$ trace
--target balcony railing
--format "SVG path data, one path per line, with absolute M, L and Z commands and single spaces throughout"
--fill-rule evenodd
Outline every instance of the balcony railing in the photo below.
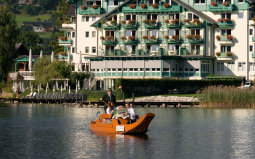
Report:
M 220 26 L 218 27 L 233 27 L 233 21 L 228 21 L 226 22 L 218 22 L 216 23 Z
M 72 39 L 63 40 L 59 39 L 59 45 L 72 45 Z
M 136 23 L 132 23 L 126 22 L 126 24 L 122 24 L 124 29 L 132 29 L 136 28 L 137 23 L 135 22 Z
M 169 39 L 165 39 L 166 43 L 172 44 L 176 44 L 181 42 L 180 41 L 179 38 L 175 39 L 172 39 L 170 36 Z
M 34 80 L 35 79 L 34 72 L 35 71 L 19 71 L 20 76 L 22 76 L 24 80 Z
M 216 12 L 233 11 L 234 11 L 234 5 L 232 4 L 228 4 L 228 6 L 225 6 L 220 3 L 218 4 L 216 5 L 218 6 L 215 6 L 209 5 L 209 11 Z
M 99 5 L 97 9 L 90 8 L 92 7 L 90 6 L 86 6 L 86 10 L 85 8 L 84 10 L 79 7 L 77 10 L 78 14 L 101 14 L 102 12 L 100 11 L 102 11 L 100 6 Z
M 254 61 L 255 59 L 255 53 L 252 53 L 252 57 Z
M 202 37 L 198 38 L 192 38 L 188 39 L 188 41 L 190 44 L 199 43 L 203 43 L 204 41 L 202 38 Z
M 184 26 L 187 28 L 200 28 L 204 27 L 204 22 L 200 22 L 202 21 L 198 22 L 191 21 L 189 22 L 184 22 Z
M 58 55 L 58 58 L 61 59 L 68 59 L 68 55 Z M 73 59 L 73 57 L 74 56 L 70 55 L 70 59 Z
M 153 23 L 147 22 L 149 23 L 145 23 L 145 28 L 149 28 L 150 29 L 154 28 L 158 28 L 158 22 L 154 23 Z
M 203 50 L 193 49 L 189 50 L 185 49 L 181 49 L 180 55 L 203 55 Z
M 102 39 L 102 44 L 105 45 L 114 45 L 115 43 L 115 39 L 104 39 L 103 41 Z
M 118 23 L 112 23 L 112 24 L 109 22 L 108 22 L 104 24 L 103 23 L 102 27 L 104 30 L 113 29 L 118 29 L 119 25 Z
M 180 23 L 174 23 L 168 22 L 170 23 L 165 23 L 167 28 L 176 28 L 180 27 Z
M 150 12 L 180 12 L 181 8 L 181 6 L 179 5 L 172 5 L 166 8 L 163 5 L 163 3 L 157 4 L 157 7 L 155 8 L 150 5 L 152 4 L 148 5 L 150 6 L 146 5 L 146 8 L 141 8 L 141 6 L 139 5 L 134 8 L 130 8 L 128 3 L 122 7 L 122 12 L 126 13 L 130 13 L 145 12 L 143 13 Z
M 232 52 L 232 55 L 227 55 L 229 54 L 225 52 L 221 52 L 220 55 L 217 55 L 217 60 L 224 60 L 222 61 L 227 60 L 233 60 L 234 55 Z
M 147 38 L 149 39 L 145 39 L 145 43 L 148 44 L 157 44 L 158 42 L 158 38 L 154 39 Z
M 126 39 L 128 40 L 123 40 L 123 43 L 127 45 L 130 44 L 137 44 L 137 40 L 136 40 Z
M 179 51 L 181 50 L 177 49 L 176 50 L 172 50 L 164 51 L 163 55 L 166 56 L 175 56 L 179 55 Z
M 218 40 L 219 43 L 223 45 L 232 45 L 234 41 L 234 36 L 231 40 L 231 38 L 228 38 L 228 36 L 220 36 L 220 40 Z

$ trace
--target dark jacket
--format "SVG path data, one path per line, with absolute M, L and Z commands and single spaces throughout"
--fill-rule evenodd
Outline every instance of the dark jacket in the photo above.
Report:
M 114 104 L 115 106 L 116 104 L 116 96 L 112 94 L 111 96 L 111 100 L 108 94 L 107 94 L 102 97 L 103 101 L 107 103 L 108 104 L 108 101 L 112 101 Z M 105 112 L 106 110 L 108 106 L 108 105 L 104 104 L 104 108 Z

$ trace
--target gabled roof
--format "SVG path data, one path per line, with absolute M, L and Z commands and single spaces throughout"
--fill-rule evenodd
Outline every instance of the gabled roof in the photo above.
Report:
M 65 16 L 75 16 L 76 15 L 75 12 L 76 9 L 75 4 L 70 4 L 65 14 Z
M 25 4 L 23 5 L 25 5 L 27 1 L 28 0 L 19 0 L 18 4 L 21 5 Z
M 246 0 L 251 3 L 255 3 L 255 0 Z
M 192 12 L 201 18 L 212 24 L 217 24 L 217 21 L 216 21 L 210 17 L 200 11 L 197 10 L 193 8 L 187 4 L 180 0 L 172 0 L 174 1 L 185 8 Z
M 200 11 L 197 10 L 193 8 L 187 4 L 180 0 L 174 0 L 175 2 L 192 12 L 201 18 L 212 24 L 217 24 L 217 21 L 216 21 L 210 17 Z M 108 13 L 103 16 L 98 20 L 91 25 L 91 27 L 94 27 L 94 25 L 103 20 L 109 16 L 124 5 L 133 0 L 127 0 L 121 4 Z M 255 1 L 255 0 L 251 0 L 254 1 Z
M 21 24 L 28 25 L 36 26 L 47 27 L 52 27 L 52 23 L 50 22 L 24 22 Z
M 103 16 L 98 20 L 91 25 L 91 27 L 92 27 L 99 22 L 104 19 L 111 15 L 113 13 L 124 5 L 128 3 L 129 1 L 133 1 L 131 0 L 127 0 L 125 1 L 121 4 L 108 13 Z

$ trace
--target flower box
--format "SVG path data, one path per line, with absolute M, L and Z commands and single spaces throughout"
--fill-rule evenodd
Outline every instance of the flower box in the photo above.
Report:
M 158 8 L 157 4 L 152 4 L 150 5 L 154 8 Z
M 192 35 L 187 35 L 186 37 L 187 39 L 191 39 L 192 37 Z
M 129 7 L 133 9 L 136 8 L 136 4 L 130 4 Z
M 217 40 L 220 40 L 221 37 L 218 35 L 216 37 Z
M 164 4 L 162 5 L 166 8 L 170 7 L 170 4 Z
M 116 24 L 118 22 L 115 20 L 111 20 L 110 24 L 111 23 L 112 24 Z
M 96 9 L 98 8 L 98 5 L 92 5 L 91 8 Z
M 136 22 L 136 20 L 129 20 L 128 23 L 134 25 Z
M 129 36 L 128 39 L 134 41 L 135 41 L 135 36 Z
M 126 38 L 127 37 L 123 36 L 122 35 L 121 40 L 126 40 Z
M 200 23 L 199 19 L 194 19 L 193 21 L 196 23 Z
M 121 22 L 122 24 L 126 24 L 126 21 L 122 20 Z
M 226 55 L 228 56 L 232 56 L 234 54 L 231 52 L 227 52 Z
M 104 39 L 106 39 L 106 41 L 111 41 L 115 38 L 112 36 L 108 36 Z
M 201 36 L 197 34 L 198 35 L 193 35 L 193 39 L 200 39 L 201 37 Z
M 214 2 L 211 2 L 212 7 L 213 6 L 217 6 L 217 4 L 214 0 Z
M 57 54 L 64 56 L 68 55 L 67 54 L 66 52 L 60 52 Z
M 150 36 L 150 39 L 155 40 L 156 38 L 156 36 Z
M 82 10 L 86 10 L 88 8 L 86 6 L 82 6 L 80 7 Z
M 105 39 L 104 36 L 101 36 L 100 39 L 103 40 Z
M 228 6 L 230 4 L 227 2 L 223 2 L 222 5 L 224 6 Z
M 148 37 L 146 36 L 141 37 L 144 39 L 148 39 Z
M 217 21 L 222 23 L 223 21 L 223 19 L 219 18 Z
M 229 20 L 229 18 L 225 18 L 227 19 L 223 19 L 223 22 L 228 22 Z
M 169 23 L 169 20 L 167 19 L 164 20 L 165 23 Z
M 156 23 L 156 19 L 151 19 L 149 22 L 153 24 Z
M 140 7 L 144 9 L 148 8 L 147 7 L 146 4 L 140 4 Z
M 148 20 L 143 20 L 143 23 L 148 23 Z
M 221 52 L 216 52 L 215 54 L 218 56 L 222 55 L 221 54 Z
M 233 36 L 231 35 L 227 35 L 227 39 L 229 40 L 233 40 Z
M 189 19 L 184 19 L 183 22 L 187 23 L 188 21 L 189 23 Z
M 165 39 L 169 39 L 169 36 L 167 35 L 164 36 Z
M 66 41 L 67 39 L 68 38 L 64 36 L 60 36 L 59 39 L 63 41 Z
M 171 39 L 176 40 L 178 39 L 178 35 L 173 35 L 171 38 Z

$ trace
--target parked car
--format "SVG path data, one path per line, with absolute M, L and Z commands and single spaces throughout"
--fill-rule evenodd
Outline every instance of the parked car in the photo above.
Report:
M 254 84 L 254 81 L 246 81 L 244 85 L 239 87 L 236 88 L 243 89 L 252 89 Z

